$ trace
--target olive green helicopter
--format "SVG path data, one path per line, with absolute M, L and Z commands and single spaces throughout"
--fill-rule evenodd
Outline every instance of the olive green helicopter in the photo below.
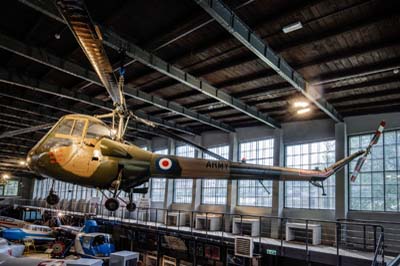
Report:
M 360 156 L 351 180 L 355 180 L 373 145 L 377 143 L 385 125 L 383 121 L 366 149 L 356 152 L 326 168 L 322 170 L 308 170 L 250 164 L 243 162 L 233 162 L 225 159 L 198 145 L 195 147 L 217 159 L 213 160 L 180 157 L 168 155 L 159 155 L 142 149 L 125 141 L 124 137 L 129 121 L 136 121 L 152 127 L 158 127 L 153 123 L 138 117 L 128 110 L 123 93 L 124 83 L 124 69 L 122 65 L 119 71 L 120 75 L 117 79 L 104 49 L 100 30 L 92 21 L 84 2 L 80 0 L 58 0 L 54 2 L 78 42 L 114 103 L 114 109 L 112 113 L 94 116 L 75 114 L 63 116 L 49 131 L 29 152 L 27 156 L 27 164 L 30 169 L 45 178 L 50 178 L 83 186 L 100 189 L 106 198 L 105 207 L 112 212 L 118 209 L 121 190 L 127 192 L 130 198 L 125 207 L 130 211 L 134 211 L 136 207 L 132 197 L 133 193 L 147 193 L 147 188 L 139 188 L 152 177 L 178 178 L 245 179 L 262 180 L 284 180 L 307 181 L 316 186 L 321 188 L 324 194 L 323 181 L 341 169 L 352 160 Z M 46 199 L 48 204 L 55 205 L 60 201 L 54 190 L 54 182 Z M 104 190 L 110 190 L 111 196 L 105 196 Z M 113 121 L 108 125 L 102 120 Z

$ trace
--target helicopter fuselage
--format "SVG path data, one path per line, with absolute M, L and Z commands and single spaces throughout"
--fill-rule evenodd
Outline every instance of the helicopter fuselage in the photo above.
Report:
M 77 114 L 64 116 L 32 149 L 28 155 L 27 162 L 29 167 L 42 176 L 80 185 L 102 189 L 117 188 L 127 191 L 140 185 L 149 180 L 150 177 L 180 178 L 244 179 L 266 179 L 306 181 L 318 182 L 324 180 L 342 168 L 353 159 L 365 153 L 365 151 L 359 151 L 322 170 L 314 170 L 296 169 L 283 167 L 258 165 L 235 162 L 224 160 L 210 160 L 194 158 L 188 158 L 166 155 L 160 155 L 146 151 L 134 145 L 124 143 L 112 139 L 112 130 L 100 120 L 91 116 Z
M 90 132 L 90 126 L 94 124 L 102 129 L 107 129 L 101 121 L 93 117 L 81 115 L 69 115 L 62 118 L 43 138 L 28 154 L 27 162 L 29 167 L 42 176 L 56 179 L 80 185 L 104 189 L 110 187 L 113 181 L 117 180 L 121 171 L 121 180 L 123 185 L 136 185 L 136 183 L 143 183 L 148 175 L 149 167 L 152 158 L 152 153 L 143 150 L 136 146 L 126 144 L 113 140 L 108 136 L 96 136 Z

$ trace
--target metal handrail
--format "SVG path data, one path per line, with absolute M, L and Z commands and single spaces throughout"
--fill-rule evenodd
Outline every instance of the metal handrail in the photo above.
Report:
M 374 257 L 371 266 L 377 266 L 378 264 L 378 256 L 382 251 L 382 256 L 381 265 L 384 265 L 384 236 L 383 232 L 382 232 L 379 237 L 379 239 L 374 253 Z
M 256 218 L 259 222 L 259 241 L 261 246 L 262 240 L 262 225 L 265 221 L 270 224 L 274 221 L 278 223 L 276 226 L 279 232 L 276 238 L 280 239 L 280 255 L 284 250 L 284 238 L 285 224 L 290 221 L 296 221 L 306 224 L 305 248 L 306 256 L 308 261 L 310 252 L 309 247 L 310 240 L 308 232 L 309 226 L 314 223 L 328 224 L 334 228 L 331 235 L 329 227 L 327 233 L 322 233 L 329 238 L 322 239 L 327 243 L 335 243 L 338 266 L 341 262 L 340 257 L 340 249 L 347 246 L 347 244 L 360 244 L 365 249 L 373 246 L 375 253 L 378 246 L 382 248 L 378 251 L 382 253 L 382 261 L 384 257 L 383 232 L 383 226 L 377 223 L 376 224 L 361 220 L 354 221 L 344 220 L 338 220 L 334 221 L 330 220 L 311 219 L 301 218 L 270 216 L 266 215 L 238 214 L 223 212 L 213 212 L 196 210 L 172 210 L 169 208 L 158 208 L 150 207 L 142 208 L 138 207 L 135 215 L 127 214 L 124 210 L 115 212 L 112 218 L 113 222 L 119 221 L 123 223 L 135 224 L 141 227 L 145 226 L 150 229 L 154 227 L 156 229 L 162 228 L 166 230 L 170 229 L 174 230 L 174 227 L 169 226 L 167 220 L 164 226 L 158 225 L 158 221 L 162 216 L 171 212 L 178 212 L 177 223 L 178 232 L 181 226 L 180 223 L 180 216 L 190 214 L 190 231 L 186 232 L 179 232 L 180 234 L 189 233 L 193 236 L 196 232 L 194 232 L 196 214 L 206 214 L 206 228 L 202 231 L 206 231 L 206 239 L 212 237 L 220 237 L 217 235 L 209 234 L 208 223 L 209 214 L 220 215 L 222 219 L 220 241 L 224 243 L 227 239 L 225 235 L 227 223 L 231 217 L 239 217 L 242 222 L 244 218 Z M 103 220 L 110 220 L 111 212 L 107 211 L 102 205 L 97 205 L 95 213 L 89 214 Z M 345 235 L 343 240 L 342 229 L 346 232 L 354 232 L 362 234 L 362 243 L 346 241 L 349 238 L 353 239 L 359 236 L 354 237 Z M 39 202 L 32 200 L 21 200 L 14 200 L 13 203 L 25 207 L 34 207 L 31 203 L 37 203 L 41 206 L 45 206 L 44 202 Z M 145 210 L 147 214 L 145 221 L 140 222 L 138 213 Z M 81 204 L 80 209 L 94 209 L 89 207 L 94 207 L 89 203 Z M 373 229 L 373 237 L 365 232 L 367 227 Z M 66 214 L 79 215 L 77 212 L 62 210 Z M 56 208 L 47 208 L 55 212 L 61 211 Z M 243 223 L 241 223 L 240 233 L 243 234 Z M 153 224 L 152 212 L 155 212 L 155 220 Z M 360 231 L 354 230 L 354 226 L 362 228 Z M 375 238 L 379 232 L 379 240 Z M 80 215 L 84 216 L 86 215 L 82 212 Z M 260 245 L 258 251 L 261 252 Z M 126 215 L 129 219 L 125 220 Z M 47 207 L 38 207 L 42 209 Z M 158 212 L 162 212 L 161 216 Z
M 387 266 L 399 266 L 400 264 L 400 255 L 399 255 L 391 261 Z
M 337 219 L 340 223 L 344 225 L 348 224 L 349 225 L 353 225 L 362 226 L 366 224 L 368 226 L 375 226 L 379 228 L 383 227 L 379 224 L 385 223 L 383 222 L 370 220 L 364 221 L 366 220 L 344 219 Z M 240 214 L 223 212 L 209 212 L 207 213 L 218 215 L 225 215 L 245 217 L 260 218 L 260 217 L 264 218 L 273 219 L 271 218 L 279 219 L 284 218 L 279 216 L 267 215 Z M 138 207 L 137 210 L 146 210 L 165 211 L 188 212 L 186 213 L 192 212 L 196 214 L 203 214 L 207 212 L 200 210 L 196 211 L 190 210 L 192 211 L 186 210 L 188 211 L 180 210 L 172 210 L 168 208 L 160 208 L 148 207 L 144 208 Z M 330 220 L 310 219 L 294 217 L 284 217 L 286 219 L 291 220 L 298 220 L 300 221 L 332 223 L 332 224 L 336 223 L 335 220 Z M 98 205 L 101 207 L 98 209 L 104 209 L 103 206 Z M 18 200 L 22 200 L 26 201 L 26 199 L 16 199 Z M 27 201 L 33 201 L 32 199 Z M 88 202 L 87 205 L 91 205 Z
M 385 224 L 387 224 L 400 225 L 400 222 L 392 221 L 386 221 L 370 220 L 352 219 L 345 219 L 341 218 L 343 219 L 337 219 L 337 221 L 344 221 L 353 222 L 368 223 Z
M 334 220 L 329 220 L 313 219 L 293 217 L 283 217 L 268 215 L 239 214 L 234 213 L 222 212 L 208 212 L 209 214 L 231 216 L 239 216 L 242 220 L 244 216 L 245 217 L 257 218 L 276 219 L 294 220 L 306 222 L 317 222 L 337 224 Z M 355 222 L 350 221 L 352 220 L 341 219 L 335 220 L 343 225 L 349 225 L 364 226 L 364 225 L 372 227 L 375 226 L 383 229 L 383 226 L 381 226 L 379 221 L 373 221 L 377 223 L 366 223 L 371 221 L 355 220 Z M 176 212 L 185 212 L 187 213 L 191 212 L 195 214 L 203 214 L 207 211 L 195 210 L 172 210 L 168 208 L 160 208 L 148 207 L 144 208 L 138 207 L 137 210 L 160 211 L 171 212 L 175 211 Z M 104 207 L 99 205 L 97 209 L 102 211 L 100 216 L 104 216 Z M 33 206 L 34 205 L 20 204 L 29 207 L 35 207 L 46 208 L 50 209 L 49 207 Z M 66 213 L 76 213 L 76 211 L 61 210 Z M 32 200 L 17 199 L 17 201 L 34 201 Z M 100 214 L 97 212 L 95 213 L 88 213 L 90 214 L 87 216 Z M 52 207 L 55 210 L 61 211 L 58 208 Z M 87 205 L 91 205 L 88 202 Z

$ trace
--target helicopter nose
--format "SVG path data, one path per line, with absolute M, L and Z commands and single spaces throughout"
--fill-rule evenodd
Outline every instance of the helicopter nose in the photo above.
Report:
M 35 152 L 31 150 L 28 154 L 27 157 L 26 161 L 27 163 L 28 168 L 34 171 L 37 165 L 38 159 L 39 161 L 39 156 L 34 153 Z

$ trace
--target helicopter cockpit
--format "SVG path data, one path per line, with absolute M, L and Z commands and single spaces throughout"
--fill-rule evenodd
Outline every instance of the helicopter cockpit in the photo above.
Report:
M 29 153 L 27 161 L 32 170 L 39 170 L 41 164 L 56 164 L 62 167 L 71 163 L 70 167 L 75 167 L 79 170 L 83 158 L 89 157 L 91 158 L 91 154 L 90 154 L 98 141 L 103 138 L 107 138 L 112 139 L 112 131 L 105 123 L 98 119 L 90 116 L 82 115 L 67 115 L 60 119 L 60 120 L 42 139 Z M 47 154 L 51 154 L 48 163 L 44 158 L 41 160 L 43 154 Z M 78 159 L 74 162 L 71 162 L 72 159 Z
M 39 153 L 48 151 L 52 148 L 81 144 L 83 142 L 90 146 L 94 146 L 97 142 L 99 140 L 104 137 L 112 139 L 112 130 L 108 127 L 100 120 L 93 117 L 82 115 L 70 115 L 68 116 L 64 116 L 48 134 L 38 143 L 36 153 Z

